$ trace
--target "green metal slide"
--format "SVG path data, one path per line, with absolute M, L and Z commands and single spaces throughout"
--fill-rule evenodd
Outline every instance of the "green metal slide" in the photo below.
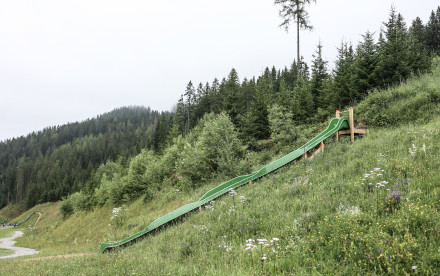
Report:
M 21 225 L 21 224 L 26 222 L 27 221 L 35 214 L 37 214 L 35 213 L 39 211 L 34 211 L 32 212 L 25 218 L 21 221 L 17 223 L 17 225 Z
M 305 153 L 316 147 L 323 141 L 340 130 L 349 128 L 349 121 L 348 117 L 343 117 L 339 119 L 336 118 L 332 119 L 327 129 L 322 132 L 298 149 L 267 165 L 259 170 L 251 174 L 239 176 L 224 183 L 212 189 L 203 195 L 198 201 L 187 204 L 155 220 L 148 225 L 148 227 L 133 235 L 119 241 L 112 241 L 101 243 L 100 252 L 103 253 L 111 250 L 119 246 L 126 245 L 131 242 L 188 213 L 229 192 L 230 189 L 234 189 L 263 176 L 282 167 L 287 164 L 301 157 Z

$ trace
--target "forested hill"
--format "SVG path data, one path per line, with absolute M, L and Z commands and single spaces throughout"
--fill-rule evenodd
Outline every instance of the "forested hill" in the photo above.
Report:
M 123 107 L 87 120 L 49 128 L 20 137 L 0 142 L 0 208 L 10 203 L 24 203 L 28 206 L 32 206 L 37 203 L 58 200 L 62 197 L 81 189 L 93 189 L 93 184 L 89 181 L 91 174 L 99 165 L 107 160 L 114 160 L 118 159 L 123 163 L 128 157 L 138 154 L 142 149 L 151 145 L 155 125 L 161 115 L 159 112 L 143 107 Z

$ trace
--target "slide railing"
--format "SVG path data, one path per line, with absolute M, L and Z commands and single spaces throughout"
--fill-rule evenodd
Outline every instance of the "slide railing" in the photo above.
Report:
M 330 121 L 328 128 L 316 136 L 301 147 L 273 162 L 265 166 L 259 170 L 251 174 L 239 176 L 224 183 L 212 189 L 204 194 L 198 201 L 187 204 L 151 222 L 146 228 L 135 234 L 119 241 L 110 241 L 102 243 L 100 247 L 100 252 L 103 253 L 111 250 L 117 247 L 128 244 L 170 222 L 174 220 L 227 193 L 230 189 L 234 189 L 263 176 L 282 167 L 291 162 L 299 158 L 303 155 L 317 146 L 323 141 L 340 130 L 349 128 L 349 117 L 342 117 L 339 119 L 335 118 Z

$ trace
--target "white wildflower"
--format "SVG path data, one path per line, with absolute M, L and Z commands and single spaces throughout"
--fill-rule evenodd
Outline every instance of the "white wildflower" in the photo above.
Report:
M 245 196 L 240 196 L 239 198 L 242 204 L 243 203 L 245 202 Z

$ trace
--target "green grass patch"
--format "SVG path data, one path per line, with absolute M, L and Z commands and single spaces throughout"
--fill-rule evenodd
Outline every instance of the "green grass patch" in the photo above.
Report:
M 0 248 L 0 256 L 5 256 L 14 254 L 15 252 L 12 250 Z

